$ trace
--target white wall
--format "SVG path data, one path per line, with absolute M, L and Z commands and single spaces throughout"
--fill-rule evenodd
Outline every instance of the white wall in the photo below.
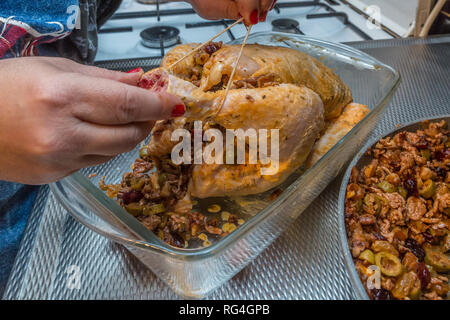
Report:
M 373 6 L 378 6 L 380 9 L 380 15 L 381 23 L 401 36 L 407 36 L 413 27 L 416 17 L 417 8 L 419 0 L 346 0 L 359 9 L 369 14 L 368 7 Z

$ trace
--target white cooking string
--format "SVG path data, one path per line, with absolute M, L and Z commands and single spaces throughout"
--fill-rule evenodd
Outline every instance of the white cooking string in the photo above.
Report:
M 193 54 L 194 53 L 199 50 L 204 46 L 224 33 L 237 24 L 243 21 L 244 18 L 240 18 L 240 19 L 236 21 L 232 24 L 214 36 L 209 39 L 208 40 L 192 50 L 187 54 L 166 68 L 168 70 L 169 70 L 182 61 Z
M 225 92 L 224 97 L 222 100 L 221 107 L 220 105 L 219 111 L 219 113 L 224 104 L 230 88 L 237 68 L 243 51 L 244 46 L 245 46 L 252 27 L 252 25 L 249 25 L 245 36 L 241 45 L 240 50 L 234 65 L 229 79 L 226 88 Z

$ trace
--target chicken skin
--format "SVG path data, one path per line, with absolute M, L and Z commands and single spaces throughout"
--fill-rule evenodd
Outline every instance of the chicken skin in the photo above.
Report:
M 178 142 L 170 140 L 173 130 L 185 127 L 186 120 L 206 120 L 207 125 L 219 126 L 225 129 L 234 130 L 241 129 L 245 131 L 249 129 L 278 129 L 278 139 L 279 143 L 277 171 L 269 175 L 262 175 L 261 168 L 265 166 L 260 163 L 252 164 L 194 164 L 192 170 L 192 177 L 190 189 L 192 195 L 199 198 L 215 196 L 254 194 L 265 191 L 282 182 L 297 168 L 305 161 L 317 138 L 324 127 L 324 108 L 320 97 L 313 91 L 305 87 L 287 83 L 260 88 L 248 89 L 231 89 L 225 98 L 225 90 L 220 90 L 213 92 L 205 92 L 186 81 L 170 75 L 162 69 L 149 72 L 143 76 L 145 88 L 155 91 L 163 90 L 182 97 L 189 109 L 182 120 L 176 120 L 165 124 L 166 129 L 151 138 L 148 148 L 149 155 L 160 158 L 164 152 L 169 153 Z
M 273 82 L 294 84 L 300 86 L 305 86 L 318 94 L 323 102 L 325 110 L 325 119 L 327 120 L 338 117 L 346 105 L 352 102 L 352 96 L 349 88 L 333 71 L 318 60 L 298 50 L 282 47 L 249 44 L 245 46 L 233 79 L 237 82 L 243 80 L 265 78 L 269 77 Z M 191 56 L 174 67 L 173 74 L 184 79 L 189 76 L 193 69 L 207 59 L 203 66 L 200 87 L 203 91 L 207 91 L 221 84 L 225 84 L 232 71 L 234 63 L 239 52 L 240 45 L 231 45 L 222 47 L 209 57 L 206 53 L 195 56 Z M 162 61 L 161 67 L 166 68 L 190 51 L 198 44 L 180 45 L 170 51 Z
M 179 96 L 186 104 L 186 112 L 183 118 L 156 122 L 151 139 L 147 147 L 148 157 L 158 163 L 158 159 L 169 159 L 171 151 L 179 143 L 171 139 L 174 130 L 182 128 L 192 130 L 194 120 L 202 120 L 203 129 L 215 128 L 223 132 L 227 130 L 277 129 L 279 146 L 277 150 L 266 150 L 278 152 L 278 161 L 276 171 L 271 174 L 262 174 L 262 168 L 273 168 L 273 164 L 264 163 L 259 160 L 255 163 L 234 164 L 226 163 L 198 163 L 190 164 L 190 173 L 188 195 L 199 198 L 255 194 L 266 191 L 282 183 L 299 167 L 305 163 L 318 140 L 322 137 L 322 144 L 330 140 L 326 125 L 334 125 L 332 132 L 340 132 L 341 123 L 347 125 L 342 131 L 348 132 L 348 111 L 344 119 L 339 120 L 343 109 L 353 101 L 350 90 L 334 72 L 318 60 L 303 53 L 289 48 L 257 45 L 246 45 L 236 71 L 231 88 L 225 97 L 225 88 L 240 46 L 225 46 L 215 44 L 189 56 L 169 70 L 167 68 L 191 51 L 198 44 L 185 44 L 173 48 L 163 59 L 161 67 L 150 71 L 142 76 L 139 86 L 154 91 L 164 91 Z M 356 124 L 368 112 L 360 111 L 352 119 L 352 125 Z M 357 104 L 351 111 L 367 109 L 368 108 Z M 217 157 L 227 159 L 226 151 L 222 151 Z M 203 139 L 203 147 L 207 146 L 213 142 Z M 250 156 L 247 149 L 246 157 Z

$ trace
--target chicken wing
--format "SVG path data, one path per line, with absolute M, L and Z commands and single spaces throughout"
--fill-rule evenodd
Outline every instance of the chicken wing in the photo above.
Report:
M 349 88 L 333 71 L 318 60 L 302 52 L 290 48 L 249 44 L 244 47 L 234 78 L 235 82 L 245 80 L 256 81 L 260 78 L 269 76 L 274 82 L 295 84 L 301 86 L 305 86 L 318 93 L 323 102 L 325 110 L 325 119 L 327 120 L 338 117 L 346 105 L 352 102 L 352 96 Z M 204 92 L 225 85 L 227 80 L 231 73 L 241 45 L 225 45 L 215 51 L 202 67 L 200 87 Z M 183 61 L 183 67 L 176 66 L 173 70 L 174 74 L 182 78 L 187 75 L 187 70 L 191 70 L 205 61 L 196 61 L 192 56 Z M 161 65 L 165 68 L 178 59 L 181 52 L 185 52 L 189 49 L 185 45 L 180 48 L 176 48 L 168 52 Z
M 139 86 L 154 91 L 165 91 L 178 96 L 184 101 L 187 109 L 184 118 L 157 122 L 147 149 L 150 159 L 170 158 L 170 152 L 178 142 L 170 139 L 173 132 L 180 127 L 192 130 L 192 121 L 203 120 L 203 128 L 216 127 L 224 131 L 242 129 L 278 129 L 279 154 L 277 171 L 271 175 L 263 175 L 261 169 L 272 166 L 266 163 L 224 164 L 209 163 L 192 164 L 189 183 L 189 194 L 199 198 L 254 194 L 266 191 L 280 184 L 307 159 L 314 147 L 314 151 L 309 160 L 310 165 L 315 161 L 358 122 L 365 114 L 360 107 L 355 115 L 349 88 L 331 70 L 318 60 L 298 51 L 289 48 L 254 45 L 246 45 L 236 72 L 233 84 L 226 97 L 224 88 L 232 69 L 239 47 L 216 45 L 208 53 L 204 50 L 190 56 L 174 67 L 170 73 L 166 68 L 192 50 L 197 44 L 177 46 L 169 52 L 163 60 L 160 68 L 150 71 L 142 76 Z M 226 151 L 217 157 L 227 158 Z M 342 110 L 346 105 L 346 112 L 340 117 Z M 205 147 L 209 142 L 203 141 Z
M 365 105 L 355 103 L 351 103 L 345 107 L 341 115 L 330 123 L 328 125 L 326 130 L 315 144 L 307 160 L 306 165 L 307 168 L 311 167 L 351 130 L 354 126 L 360 122 L 371 110 Z
M 231 89 L 225 99 L 225 89 L 213 92 L 205 92 L 190 83 L 169 74 L 162 69 L 158 69 L 144 75 L 141 81 L 141 85 L 151 90 L 158 91 L 163 90 L 181 97 L 189 107 L 185 119 L 207 119 L 209 124 L 213 123 L 229 130 L 241 129 L 245 131 L 249 129 L 279 129 L 279 160 L 278 171 L 273 175 L 262 175 L 260 170 L 263 165 L 259 163 L 242 165 L 210 164 L 193 165 L 191 195 L 201 198 L 216 196 L 243 194 L 253 194 L 265 191 L 282 182 L 299 166 L 304 162 L 324 125 L 324 109 L 320 97 L 314 92 L 308 88 L 287 83 L 274 86 L 251 89 Z M 165 126 L 162 133 L 159 124 L 155 127 L 148 149 L 150 156 L 159 157 L 164 153 L 169 153 L 177 142 L 169 141 L 171 133 L 177 128 L 183 127 L 185 122 L 177 120 Z

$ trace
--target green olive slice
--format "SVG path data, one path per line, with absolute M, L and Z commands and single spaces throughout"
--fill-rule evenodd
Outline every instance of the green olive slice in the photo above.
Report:
M 429 149 L 423 149 L 421 150 L 420 150 L 422 157 L 423 157 L 428 161 L 430 159 L 431 155 L 431 153 Z
M 366 249 L 359 255 L 358 259 L 365 261 L 372 265 L 375 264 L 375 256 L 373 252 L 370 249 Z
M 384 192 L 388 193 L 392 193 L 396 191 L 397 190 L 394 185 L 385 180 L 378 184 L 378 187 L 382 189 Z
M 420 294 L 420 281 L 414 271 L 409 272 L 405 273 L 398 278 L 392 291 L 393 296 L 398 299 L 402 299 L 414 297 L 418 297 Z
M 402 265 L 398 257 L 397 257 L 390 253 L 386 252 L 383 251 L 376 254 L 375 255 L 375 262 L 376 264 L 379 268 L 382 274 L 386 275 L 387 276 L 395 277 L 401 274 L 402 270 Z
M 425 263 L 432 266 L 436 271 L 441 272 L 446 272 L 450 271 L 450 260 L 448 256 L 440 251 L 439 248 L 429 247 L 424 247 L 426 255 L 425 258 Z
M 420 191 L 420 195 L 425 198 L 427 199 L 432 197 L 434 194 L 436 190 L 436 186 L 433 180 L 429 179 L 424 182 L 423 186 Z
M 419 299 L 421 292 L 421 283 L 419 277 L 417 277 L 416 275 L 415 280 L 411 289 L 408 296 L 410 299 L 415 300 Z
M 126 211 L 132 215 L 134 216 L 138 216 L 138 215 L 142 214 L 143 208 L 143 206 L 136 202 L 132 202 L 125 206 Z
M 369 193 L 365 195 L 363 202 L 366 207 L 366 211 L 369 213 L 377 215 L 380 213 L 381 209 L 381 202 L 378 196 L 374 193 Z
M 160 203 L 159 204 L 155 204 L 150 206 L 145 206 L 143 209 L 143 214 L 146 215 L 151 215 L 161 213 L 165 211 L 165 209 L 164 204 Z
M 398 193 L 405 199 L 407 199 L 407 191 L 404 187 L 400 186 L 398 188 Z
M 145 182 L 143 178 L 137 178 L 132 182 L 131 187 L 134 190 L 142 190 L 143 186 L 144 186 Z

